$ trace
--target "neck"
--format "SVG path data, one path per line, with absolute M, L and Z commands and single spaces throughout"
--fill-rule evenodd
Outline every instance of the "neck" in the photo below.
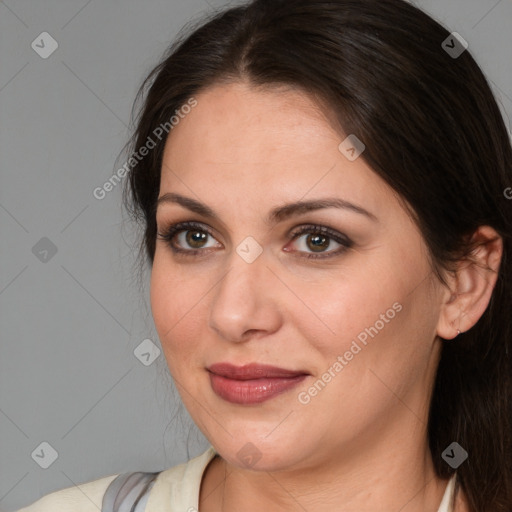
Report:
M 240 468 L 217 456 L 210 464 L 201 487 L 200 502 L 201 512 L 232 512 L 240 510 L 251 512 L 266 510 L 314 510 L 318 512 L 329 512 L 342 509 L 364 511 L 387 510 L 398 510 L 402 512 L 437 511 L 449 480 L 440 480 L 435 474 L 431 457 L 426 443 L 419 443 L 418 439 L 426 439 L 426 426 L 408 412 L 398 420 L 398 434 L 396 425 L 385 430 L 375 427 L 348 452 L 346 446 L 335 449 L 331 446 L 313 460 L 303 460 L 292 468 L 280 471 L 259 471 Z M 409 421 L 403 421 L 409 415 Z

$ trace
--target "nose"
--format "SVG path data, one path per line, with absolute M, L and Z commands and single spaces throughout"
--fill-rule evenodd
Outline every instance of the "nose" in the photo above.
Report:
M 229 261 L 229 267 L 214 289 L 210 310 L 209 325 L 221 338 L 233 342 L 242 342 L 252 338 L 266 335 L 274 332 L 279 329 L 282 320 L 279 306 L 280 288 L 282 292 L 286 289 L 269 267 L 264 252 L 250 264 L 234 251 Z

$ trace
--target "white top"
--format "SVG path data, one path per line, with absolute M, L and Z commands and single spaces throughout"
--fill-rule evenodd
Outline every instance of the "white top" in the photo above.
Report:
M 140 507 L 145 505 L 145 512 L 197 512 L 198 508 L 200 485 L 205 468 L 217 453 L 211 445 L 204 453 L 187 462 L 162 471 L 157 477 L 148 495 L 147 503 L 139 503 Z M 59 511 L 74 512 L 96 512 L 101 511 L 103 496 L 107 488 L 117 475 L 111 475 L 103 478 L 51 493 L 44 496 L 29 506 L 18 510 L 17 512 L 55 512 Z M 448 484 L 437 512 L 453 512 L 453 494 L 456 474 L 452 476 Z M 137 512 L 141 508 L 137 506 Z

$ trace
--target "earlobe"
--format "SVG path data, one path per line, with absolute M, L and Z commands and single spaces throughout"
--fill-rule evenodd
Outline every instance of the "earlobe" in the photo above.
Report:
M 448 340 L 455 338 L 459 334 L 468 330 L 476 324 L 486 310 L 496 283 L 503 250 L 503 241 L 500 235 L 490 226 L 480 226 L 474 233 L 470 242 L 476 245 L 471 253 L 457 264 L 457 270 L 450 280 L 449 287 L 445 292 L 444 303 L 442 304 L 437 329 L 437 335 L 442 338 Z

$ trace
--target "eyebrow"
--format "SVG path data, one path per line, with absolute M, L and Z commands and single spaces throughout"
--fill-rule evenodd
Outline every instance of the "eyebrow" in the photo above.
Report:
M 365 216 L 375 222 L 379 222 L 376 216 L 362 207 L 340 198 L 323 198 L 318 200 L 300 201 L 286 204 L 272 209 L 265 220 L 265 223 L 269 225 L 275 224 L 295 215 L 299 215 L 308 212 L 328 208 L 346 209 Z M 194 199 L 175 193 L 165 193 L 156 200 L 155 211 L 161 203 L 171 203 L 178 204 L 191 211 L 208 218 L 216 220 L 220 220 L 218 215 L 208 206 Z

